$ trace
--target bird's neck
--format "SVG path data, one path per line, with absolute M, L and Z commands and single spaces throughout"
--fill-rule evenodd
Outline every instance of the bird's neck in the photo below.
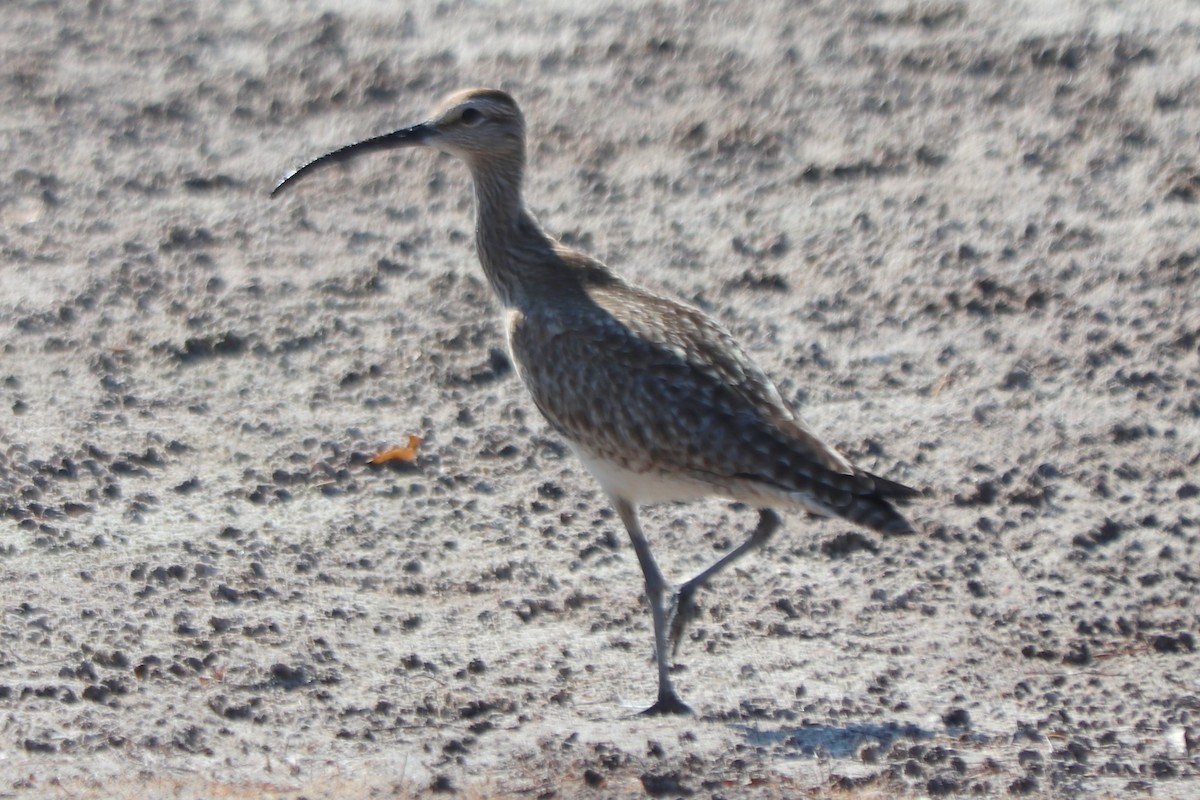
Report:
M 519 159 L 508 162 L 478 165 L 472 170 L 475 200 L 476 244 L 478 255 L 485 274 L 502 303 L 507 307 L 521 306 L 547 270 L 553 268 L 553 240 L 544 233 L 525 205 L 522 195 L 523 164 Z

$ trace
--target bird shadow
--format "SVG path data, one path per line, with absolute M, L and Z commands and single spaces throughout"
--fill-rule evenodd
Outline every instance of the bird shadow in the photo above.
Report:
M 785 755 L 800 757 L 824 756 L 838 758 L 853 756 L 863 747 L 870 744 L 886 747 L 900 739 L 920 741 L 932 738 L 935 733 L 910 723 L 885 722 L 877 724 L 852 724 L 841 726 L 814 724 L 769 729 L 752 725 L 736 725 L 746 738 L 747 744 L 758 747 L 770 747 L 782 749 Z

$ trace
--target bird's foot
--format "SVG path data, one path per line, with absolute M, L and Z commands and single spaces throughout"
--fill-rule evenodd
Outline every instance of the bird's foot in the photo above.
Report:
M 660 692 L 658 699 L 653 705 L 641 712 L 642 716 L 691 715 L 694 713 L 690 706 L 683 702 L 674 691 L 667 693 Z
M 686 627 L 697 615 L 698 611 L 693 598 L 695 587 L 690 584 L 685 584 L 674 594 L 668 614 L 669 626 L 669 645 L 672 656 L 676 656 Z

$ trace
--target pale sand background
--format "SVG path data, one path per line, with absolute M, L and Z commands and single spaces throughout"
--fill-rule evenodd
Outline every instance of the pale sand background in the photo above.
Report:
M 466 796 L 889 796 L 954 794 L 1190 798 L 1200 794 L 1197 562 L 1200 527 L 1200 233 L 1200 8 L 1194 3 L 615 3 L 584 12 L 567 2 L 399 4 L 72 2 L 6 2 L 0 27 L 0 342 L 0 613 L 0 797 L 394 796 L 452 787 Z M 277 202 L 266 192 L 288 168 L 327 149 L 419 119 L 445 91 L 471 84 L 499 84 L 520 98 L 531 124 L 529 202 L 547 226 L 640 282 L 704 306 L 738 335 L 819 430 L 867 466 L 928 489 L 910 515 L 925 531 L 906 541 L 847 538 L 848 525 L 791 515 L 772 546 L 711 587 L 676 677 L 697 718 L 645 720 L 631 714 L 653 698 L 650 634 L 636 562 L 596 486 L 538 418 L 504 360 L 497 310 L 475 262 L 465 168 L 426 152 L 376 157 L 314 177 Z M 685 576 L 746 533 L 754 514 L 714 501 L 651 510 L 645 525 L 670 576 Z M 416 469 L 372 471 L 363 459 L 415 432 L 426 439 Z

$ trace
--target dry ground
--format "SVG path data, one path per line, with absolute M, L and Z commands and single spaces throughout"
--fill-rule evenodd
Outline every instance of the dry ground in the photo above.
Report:
M 876 2 L 613 4 L 451 2 L 416 4 L 89 2 L 11 0 L 0 24 L 0 511 L 0 797 L 182 797 L 417 796 L 439 789 L 468 797 L 734 797 L 980 795 L 1189 798 L 1200 792 L 1197 558 L 1200 553 L 1200 204 L 1200 11 L 1194 3 Z M 856 536 L 843 523 L 791 517 L 771 547 L 713 585 L 678 662 L 677 680 L 697 717 L 649 721 L 632 713 L 651 699 L 650 628 L 636 563 L 601 493 L 531 408 L 505 357 L 497 309 L 473 259 L 469 185 L 462 165 L 425 153 L 381 156 L 315 177 L 278 202 L 266 192 L 288 168 L 321 151 L 419 119 L 445 90 L 498 84 L 518 96 L 531 123 L 529 202 L 546 226 L 642 283 L 699 304 L 730 326 L 822 433 L 865 465 L 926 489 L 911 515 L 923 533 L 900 541 Z M 652 509 L 645 524 L 670 575 L 684 576 L 742 537 L 755 515 L 717 501 Z M 425 439 L 415 466 L 372 468 L 365 459 L 415 433 Z

